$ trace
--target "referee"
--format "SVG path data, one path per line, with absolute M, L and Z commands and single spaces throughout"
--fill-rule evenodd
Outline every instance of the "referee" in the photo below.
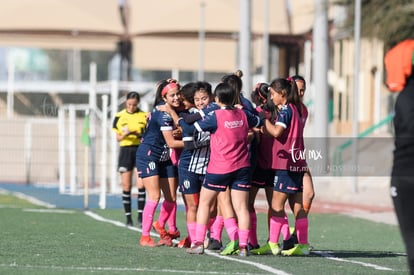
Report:
M 135 169 L 136 151 L 141 142 L 141 137 L 145 130 L 146 126 L 146 119 L 147 113 L 140 110 L 138 107 L 140 100 L 140 95 L 136 92 L 130 92 L 126 95 L 125 108 L 117 113 L 114 119 L 112 128 L 116 134 L 117 142 L 118 140 L 120 146 L 118 164 L 118 170 L 121 175 L 122 187 L 122 199 L 126 220 L 126 226 L 133 226 L 133 221 L 131 215 L 131 198 L 132 178 L 133 172 Z M 142 222 L 142 214 L 145 204 L 145 189 L 140 178 L 137 177 L 137 186 L 138 190 L 137 209 L 138 214 L 137 221 L 137 226 L 140 227 Z

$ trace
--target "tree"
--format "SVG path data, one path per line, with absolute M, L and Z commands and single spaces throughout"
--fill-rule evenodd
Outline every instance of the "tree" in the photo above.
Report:
M 384 41 L 385 50 L 388 50 L 399 42 L 406 39 L 414 38 L 414 4 L 412 0 L 395 0 L 391 1 L 377 0 L 361 0 L 361 36 L 368 38 L 377 38 Z M 338 0 L 334 3 L 341 5 L 346 5 L 348 12 L 346 22 L 343 27 L 346 30 L 353 31 L 355 4 L 355 0 Z

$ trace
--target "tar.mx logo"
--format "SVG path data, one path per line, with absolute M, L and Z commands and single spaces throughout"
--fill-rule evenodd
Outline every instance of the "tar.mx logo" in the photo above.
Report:
M 295 142 L 293 142 L 290 152 L 291 152 L 292 161 L 295 163 L 296 163 L 296 161 L 304 160 L 308 159 L 313 160 L 323 159 L 322 152 L 319 150 L 309 150 L 305 149 L 295 148 Z

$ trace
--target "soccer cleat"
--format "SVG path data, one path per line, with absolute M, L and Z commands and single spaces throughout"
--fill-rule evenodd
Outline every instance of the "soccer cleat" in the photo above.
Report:
M 267 242 L 264 246 L 260 247 L 261 248 L 251 250 L 250 253 L 256 255 L 267 255 L 271 254 L 276 255 L 280 254 L 280 249 L 278 244 L 276 243 Z
M 129 215 L 126 222 L 126 226 L 133 226 L 133 221 L 130 217 Z
M 167 233 L 171 239 L 176 239 L 180 237 L 180 231 L 177 229 L 176 231 L 172 231 L 168 230 Z
M 288 250 L 292 248 L 293 248 L 296 243 L 295 244 L 295 239 L 292 237 L 295 235 L 293 235 L 287 240 L 283 240 L 283 242 L 281 250 Z M 296 240 L 297 242 L 297 239 Z
M 160 238 L 165 238 L 168 234 L 166 230 L 162 227 L 159 225 L 158 221 L 154 221 L 156 222 L 153 222 L 153 227 L 156 232 L 160 235 Z
M 281 254 L 284 256 L 305 256 L 310 254 L 309 245 L 307 244 L 296 244 L 294 247 L 288 250 L 282 250 Z
M 191 243 L 189 239 L 189 237 L 185 237 L 184 239 L 180 240 L 180 241 L 177 245 L 178 248 L 189 248 L 191 247 Z
M 294 244 L 298 244 L 298 239 L 295 231 L 291 234 L 291 238 Z
M 251 250 L 260 248 L 260 246 L 258 243 L 257 245 L 253 245 L 250 243 L 248 243 L 248 248 L 250 252 Z
M 142 236 L 140 240 L 140 244 L 141 246 L 150 247 L 156 247 L 156 245 L 153 239 L 149 236 Z
M 202 243 L 197 243 L 199 244 L 195 244 L 191 247 L 186 249 L 186 253 L 191 254 L 195 254 L 199 255 L 204 253 L 204 244 Z
M 233 241 L 229 242 L 220 254 L 223 255 L 233 255 L 238 254 L 239 246 L 239 241 L 237 240 L 235 241 Z
M 204 243 L 204 248 L 207 249 L 207 248 L 210 244 L 211 239 L 210 236 L 210 231 L 208 230 L 205 237 L 204 241 L 203 245 Z
M 208 246 L 205 248 L 208 250 L 221 250 L 222 248 L 222 243 L 217 240 L 213 238 L 210 238 Z
M 250 255 L 248 247 L 240 247 L 238 254 L 241 257 L 246 257 Z
M 161 237 L 157 244 L 159 246 L 167 246 L 171 247 L 173 244 L 172 245 L 172 240 L 168 235 L 166 236 L 162 238 Z

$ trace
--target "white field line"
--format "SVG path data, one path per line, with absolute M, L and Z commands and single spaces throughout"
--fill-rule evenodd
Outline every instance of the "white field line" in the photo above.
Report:
M 287 273 L 281 270 L 275 269 L 275 268 L 258 263 L 249 261 L 226 256 L 222 256 L 216 253 L 206 251 L 206 254 L 230 261 L 233 261 L 245 264 L 251 265 L 257 268 L 273 274 L 282 275 L 289 275 L 289 273 Z M 122 222 L 107 219 L 90 211 L 85 211 L 84 213 L 89 216 L 96 220 L 113 224 L 117 226 L 125 227 L 125 224 L 121 223 Z M 140 232 L 142 230 L 135 227 L 128 227 L 129 229 Z M 152 232 L 151 231 L 151 235 L 156 236 L 158 237 L 159 235 Z
M 18 198 L 26 200 L 33 204 L 41 206 L 48 208 L 56 208 L 56 206 L 43 201 L 37 199 L 37 198 L 18 192 L 11 192 L 0 188 L 0 194 L 7 195 L 11 194 L 14 196 L 18 197 Z
M 77 212 L 72 210 L 56 209 L 23 209 L 23 211 L 28 212 L 45 213 L 54 213 L 71 214 L 75 213 Z
M 312 251 L 312 253 L 319 255 L 324 258 L 335 261 L 351 263 L 360 265 L 366 267 L 374 268 L 376 270 L 397 271 L 390 268 L 373 264 L 363 262 L 352 260 L 347 260 L 340 258 L 336 257 L 330 253 L 318 251 Z
M 283 275 L 290 275 L 290 273 L 285 272 L 266 265 L 255 262 L 245 260 L 238 258 L 231 257 L 227 256 L 223 256 L 216 252 L 208 251 L 206 249 L 205 253 L 211 256 L 217 257 L 225 260 L 238 262 L 241 263 L 251 265 L 259 269 L 261 269 L 272 274 Z

